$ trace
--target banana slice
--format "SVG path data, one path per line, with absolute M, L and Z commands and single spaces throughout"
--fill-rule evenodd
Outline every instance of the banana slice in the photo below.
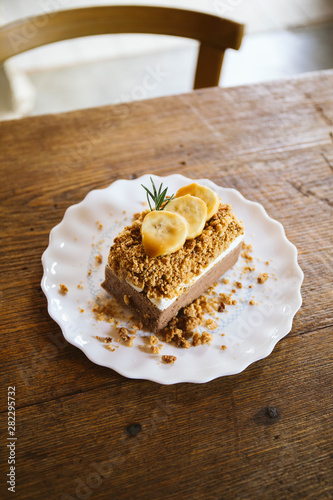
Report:
M 220 200 L 216 193 L 212 190 L 206 186 L 202 186 L 196 183 L 192 183 L 179 189 L 176 194 L 175 198 L 189 194 L 195 197 L 199 198 L 204 201 L 207 207 L 207 213 L 206 220 L 208 220 L 218 211 Z
M 153 257 L 172 253 L 181 248 L 184 244 L 188 234 L 188 222 L 180 215 L 172 212 L 161 210 L 163 211 L 152 211 L 147 214 L 144 219 L 141 228 L 142 240 L 145 252 L 148 256 Z
M 188 194 L 177 198 L 175 198 L 168 203 L 167 207 L 167 211 L 177 213 L 184 217 L 188 223 L 188 232 L 187 239 L 194 238 L 200 234 L 201 234 L 205 224 L 207 215 L 207 207 L 204 201 L 197 197 Z

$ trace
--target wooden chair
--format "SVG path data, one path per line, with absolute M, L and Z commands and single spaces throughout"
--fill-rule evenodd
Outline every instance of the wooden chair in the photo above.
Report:
M 96 7 L 75 9 L 49 13 L 38 16 L 16 21 L 0 27 L 0 63 L 11 57 L 31 49 L 51 43 L 80 37 L 103 34 L 136 33 L 169 35 L 195 39 L 200 43 L 194 86 L 195 89 L 218 85 L 225 49 L 230 48 L 238 50 L 241 44 L 244 30 L 244 25 L 215 16 L 203 13 L 172 8 L 141 6 L 102 6 Z

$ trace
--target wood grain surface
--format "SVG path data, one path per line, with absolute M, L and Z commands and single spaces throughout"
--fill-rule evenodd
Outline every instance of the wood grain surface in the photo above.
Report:
M 332 294 L 333 70 L 277 82 L 227 89 L 206 89 L 183 95 L 55 115 L 42 116 L 0 123 L 1 273 L 1 447 L 0 498 L 37 499 L 254 499 L 333 499 L 332 369 L 333 365 L 332 342 L 333 318 Z M 270 356 L 248 367 L 243 373 L 206 383 L 163 386 L 147 381 L 130 380 L 89 361 L 82 352 L 65 341 L 57 324 L 48 316 L 46 300 L 39 285 L 42 275 L 41 256 L 48 244 L 49 232 L 62 218 L 67 207 L 82 200 L 90 190 L 105 187 L 118 178 L 132 178 L 148 172 L 164 175 L 180 172 L 189 177 L 209 177 L 219 185 L 236 188 L 249 199 L 261 203 L 272 217 L 283 223 L 287 236 L 299 249 L 299 262 L 305 276 L 302 288 L 303 306 L 296 316 L 290 334 L 280 341 Z M 16 386 L 16 494 L 7 491 L 7 386 Z

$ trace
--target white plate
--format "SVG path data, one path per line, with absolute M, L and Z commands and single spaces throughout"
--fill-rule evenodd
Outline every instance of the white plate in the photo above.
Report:
M 141 184 L 150 186 L 149 175 L 133 180 L 118 180 L 107 188 L 90 192 L 82 202 L 68 208 L 61 223 L 51 230 L 49 245 L 42 257 L 43 269 L 42 288 L 47 298 L 49 315 L 59 324 L 67 341 L 81 349 L 93 363 L 111 368 L 126 377 L 145 379 L 164 384 L 187 382 L 203 383 L 221 376 L 239 373 L 252 363 L 269 355 L 278 341 L 291 331 L 293 317 L 302 304 L 300 290 L 303 278 L 303 274 L 297 262 L 297 249 L 287 239 L 282 225 L 269 217 L 261 205 L 247 200 L 237 190 L 219 187 L 207 179 L 195 180 L 215 190 L 224 202 L 231 204 L 236 215 L 243 221 L 245 228 L 245 242 L 253 245 L 255 271 L 242 276 L 243 288 L 234 295 L 238 303 L 220 314 L 218 330 L 210 331 L 215 335 L 212 344 L 184 349 L 165 343 L 160 355 L 154 355 L 139 349 L 139 345 L 144 345 L 147 333 L 138 332 L 132 348 L 113 342 L 117 347 L 113 353 L 95 337 L 112 335 L 113 326 L 104 321 L 97 321 L 91 309 L 98 294 L 107 295 L 100 287 L 110 246 L 115 236 L 131 221 L 134 213 L 141 212 L 146 198 Z M 153 179 L 158 186 L 161 181 L 169 188 L 168 194 L 193 181 L 179 174 L 162 178 L 154 175 Z M 224 277 L 230 279 L 230 285 L 224 285 L 221 279 L 217 291 L 230 293 L 234 281 L 238 280 L 245 262 L 242 258 Z M 178 360 L 169 366 L 161 362 L 161 354 L 175 355 Z M 256 279 L 261 272 L 268 272 L 270 277 L 263 286 L 258 284 Z M 65 296 L 59 293 L 59 284 L 65 284 L 69 291 Z M 98 265 L 95 258 L 100 253 L 103 257 L 103 263 Z M 257 305 L 248 305 L 253 296 Z M 208 328 L 200 327 L 200 332 Z M 88 277 L 89 268 L 93 271 Z M 222 350 L 222 344 L 228 348 Z

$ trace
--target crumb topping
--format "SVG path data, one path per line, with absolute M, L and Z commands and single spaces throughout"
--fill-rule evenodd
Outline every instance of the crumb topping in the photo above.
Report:
M 249 272 L 253 272 L 255 269 L 253 266 L 252 268 L 249 266 L 244 266 L 243 270 L 243 274 L 245 274 Z
M 152 353 L 155 354 L 159 354 L 161 349 L 161 347 L 155 346 L 151 346 L 150 348 Z
M 208 329 L 213 330 L 217 329 L 218 327 L 217 322 L 210 318 L 209 317 L 206 321 L 206 325 Z
M 220 293 L 219 295 L 221 298 L 222 303 L 226 304 L 227 305 L 233 305 L 233 303 L 232 294 L 228 295 L 227 293 Z
M 201 335 L 198 333 L 194 333 L 192 341 L 192 346 L 196 347 L 197 346 L 201 344 Z
M 204 324 L 211 329 L 215 329 L 217 327 L 217 323 L 212 319 L 207 319 L 205 322 L 205 313 L 212 313 L 216 305 L 216 299 L 205 296 L 201 296 L 188 306 L 180 310 L 178 314 L 172 319 L 164 330 L 160 334 L 162 338 L 165 342 L 173 342 L 178 347 L 189 348 L 191 345 L 195 347 L 201 344 L 207 344 L 211 342 L 214 336 L 208 332 L 204 332 L 200 335 L 196 330 L 199 326 Z M 192 345 L 188 340 L 192 338 Z
M 97 264 L 101 264 L 103 260 L 103 258 L 101 254 L 99 254 L 95 256 L 95 259 Z
M 179 287 L 187 285 L 194 278 L 238 237 L 244 233 L 243 224 L 233 215 L 230 205 L 220 204 L 219 210 L 206 224 L 201 234 L 195 238 L 187 240 L 182 248 L 171 254 L 152 258 L 146 255 L 142 243 L 141 230 L 142 222 L 148 211 L 142 212 L 138 218 L 131 225 L 126 227 L 115 239 L 109 253 L 108 264 L 113 273 L 123 280 L 127 280 L 136 287 L 146 292 L 148 297 L 157 299 L 164 298 L 172 298 L 177 292 L 181 291 Z
M 267 273 L 262 273 L 258 276 L 257 281 L 259 284 L 263 284 L 268 280 L 269 276 L 269 274 Z
M 242 245 L 242 250 L 246 251 L 247 252 L 252 252 L 253 248 L 252 244 L 246 244 L 244 241 Z
M 177 357 L 170 355 L 163 355 L 162 357 L 162 361 L 167 364 L 173 364 L 177 359 Z
M 213 335 L 209 333 L 206 331 L 204 331 L 201 336 L 201 340 L 202 344 L 208 344 L 210 345 L 213 339 Z
M 101 342 L 106 343 L 110 343 L 112 342 L 112 338 L 110 337 L 104 337 L 96 336 L 97 337 L 95 338 Z
M 223 301 L 219 304 L 218 308 L 218 312 L 223 312 L 225 309 L 225 304 Z
M 130 339 L 129 330 L 127 328 L 123 327 L 121 327 L 118 332 L 119 336 L 124 342 L 128 342 Z
M 249 251 L 243 251 L 241 254 L 242 257 L 248 262 L 249 262 L 253 261 L 253 257 L 250 255 Z
M 63 294 L 61 295 L 66 295 L 68 293 L 68 289 L 66 285 L 62 284 L 60 284 L 59 287 L 59 293 Z

